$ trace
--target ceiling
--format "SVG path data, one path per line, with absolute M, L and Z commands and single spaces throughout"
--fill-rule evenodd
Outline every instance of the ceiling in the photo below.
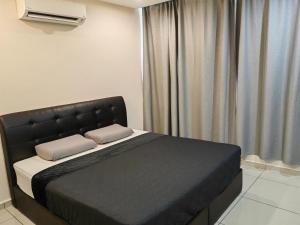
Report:
M 100 1 L 108 2 L 114 4 L 125 6 L 133 8 L 138 8 L 143 7 L 160 3 L 168 1 L 171 1 L 169 0 L 102 0 Z

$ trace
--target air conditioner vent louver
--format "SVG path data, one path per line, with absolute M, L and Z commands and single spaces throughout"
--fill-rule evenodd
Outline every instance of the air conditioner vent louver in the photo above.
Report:
M 61 16 L 57 15 L 53 15 L 45 13 L 29 12 L 28 12 L 27 16 L 30 17 L 38 18 L 53 19 L 65 20 L 76 21 L 79 19 L 74 17 Z
M 80 25 L 85 21 L 86 17 L 86 10 L 84 5 L 72 2 L 61 0 L 17 0 L 19 18 L 25 20 L 29 20 L 45 22 L 57 23 L 71 25 Z

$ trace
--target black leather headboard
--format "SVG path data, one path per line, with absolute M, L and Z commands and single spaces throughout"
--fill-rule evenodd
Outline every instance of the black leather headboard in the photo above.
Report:
M 88 131 L 117 123 L 127 127 L 127 120 L 126 107 L 122 97 L 112 97 L 103 99 L 53 107 L 5 115 L 0 117 L 0 127 L 3 149 L 6 162 L 7 171 L 11 190 L 16 184 L 16 177 L 13 168 L 13 164 L 16 162 L 36 155 L 34 147 L 39 144 L 68 136 L 75 134 L 83 134 Z

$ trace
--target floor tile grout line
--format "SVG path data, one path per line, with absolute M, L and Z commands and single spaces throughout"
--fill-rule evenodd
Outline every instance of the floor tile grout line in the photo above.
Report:
M 263 170 L 255 179 L 251 185 L 249 185 L 249 186 L 242 195 L 242 197 L 246 197 L 246 193 L 250 190 L 261 177 L 265 170 Z
M 276 179 L 272 179 L 267 177 L 261 177 L 261 179 L 275 182 L 281 184 L 286 184 L 284 185 L 295 187 L 300 188 L 300 184 L 299 186 L 294 184 L 290 184 L 275 180 Z M 263 175 L 267 170 L 267 169 L 263 171 Z M 275 170 L 268 170 L 271 171 L 277 171 Z
M 261 177 L 261 179 L 276 183 L 282 184 L 288 186 L 294 187 L 300 189 L 300 186 L 295 185 L 291 184 L 289 184 L 282 182 L 278 181 L 268 178 Z
M 242 193 L 238 200 L 229 211 L 222 219 L 222 220 L 220 221 L 221 225 L 224 220 L 231 212 L 237 205 L 242 199 L 248 191 L 256 182 L 261 176 L 265 170 L 264 168 L 263 171 L 259 174 L 251 185 L 246 189 L 244 193 Z
M 236 206 L 240 201 L 243 197 L 242 195 L 240 196 L 238 196 L 238 200 L 237 201 L 231 208 L 228 212 L 228 214 L 227 212 L 225 216 L 224 214 L 224 216 L 220 222 L 221 225 L 224 220 L 229 214 Z
M 294 213 L 292 214 L 300 215 L 300 213 L 299 213 L 292 211 L 276 206 L 270 204 L 254 199 L 251 198 L 246 195 L 246 194 L 259 179 L 268 180 L 268 181 L 276 183 L 285 184 L 285 183 L 278 182 L 273 180 L 265 179 L 262 176 L 266 170 L 265 168 L 257 178 L 249 187 L 244 193 L 242 197 L 243 197 L 250 200 L 263 204 L 279 209 L 283 210 L 287 212 Z M 293 187 L 295 186 L 289 185 L 286 184 L 287 186 L 291 186 Z
M 267 180 L 271 182 L 278 183 L 297 188 L 300 188 L 299 186 L 284 183 L 269 179 L 267 179 L 261 176 L 266 172 L 266 170 L 268 169 L 264 168 L 261 173 L 257 176 L 253 183 L 247 188 L 243 194 L 242 193 L 239 199 L 230 210 L 222 219 L 219 224 L 220 225 L 224 225 L 223 222 L 231 212 L 243 198 L 254 201 L 258 203 L 262 204 L 275 208 L 300 216 L 300 214 L 296 212 L 292 211 L 282 208 L 276 206 L 263 202 L 253 199 L 250 198 L 245 195 L 248 193 L 248 192 L 255 184 L 259 179 Z M 252 175 L 254 174 L 249 174 L 245 173 L 245 175 L 256 177 Z
M 0 225 L 3 224 L 12 219 L 15 219 L 12 217 L 9 218 L 1 222 L 0 221 Z
M 242 199 L 244 196 L 246 192 L 243 193 L 242 192 L 240 196 L 238 196 L 238 200 L 231 208 L 228 212 L 228 214 L 227 212 L 225 216 L 224 214 L 224 216 L 220 222 L 221 224 L 224 220 L 230 213 L 237 205 Z
M 245 191 L 243 194 L 244 197 L 245 195 L 252 187 L 261 177 L 262 175 L 265 171 L 265 169 L 263 169 L 263 171 L 259 174 L 251 185 L 249 185 L 249 186 Z
M 249 197 L 245 196 L 244 198 L 246 198 L 246 199 L 254 201 L 258 203 L 262 204 L 275 208 L 291 213 L 296 215 L 300 216 L 300 213 L 299 213 L 286 209 L 276 206 L 272 205 L 268 203 L 263 202 L 256 199 L 253 199 Z
M 267 170 L 265 169 L 259 169 L 262 170 L 258 173 L 260 174 L 254 175 L 250 173 L 248 173 L 247 174 L 246 169 L 242 169 L 245 170 L 244 173 L 244 175 L 252 176 L 253 177 L 257 177 L 255 178 L 259 177 L 263 176 L 261 175 Z
M 257 176 L 256 177 L 252 184 L 250 185 L 249 186 L 244 192 L 242 195 L 242 197 L 244 197 L 246 193 L 251 189 L 249 188 L 253 188 L 252 187 L 257 181 L 258 180 L 259 180 L 262 175 L 264 171 L 264 170 Z
M 13 218 L 14 218 L 22 225 L 24 224 L 12 213 L 7 209 L 6 209 L 11 216 L 12 214 Z

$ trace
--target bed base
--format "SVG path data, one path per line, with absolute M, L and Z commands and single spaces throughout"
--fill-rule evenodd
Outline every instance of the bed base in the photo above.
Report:
M 66 105 L 52 107 L 48 108 L 16 113 L 5 115 L 0 117 L 0 130 L 9 184 L 12 201 L 13 205 L 31 220 L 38 225 L 66 225 L 66 222 L 53 214 L 49 210 L 42 206 L 29 196 L 19 189 L 13 167 L 14 163 L 36 155 L 35 150 L 35 145 L 75 134 L 83 134 L 87 131 L 107 126 L 117 123 L 127 127 L 127 118 L 126 107 L 123 97 L 114 97 Z M 208 207 L 202 210 L 188 225 L 213 225 L 239 194 L 242 188 L 242 170 L 220 195 L 215 198 Z
M 242 170 L 234 179 L 230 185 L 218 196 L 214 199 L 210 205 L 199 213 L 188 225 L 211 225 L 215 224 L 222 214 L 235 199 L 240 193 L 242 189 Z M 46 208 L 42 206 L 33 199 L 26 194 L 17 187 L 14 186 L 15 200 L 12 204 L 37 225 L 68 225 L 65 221 L 56 216 Z

